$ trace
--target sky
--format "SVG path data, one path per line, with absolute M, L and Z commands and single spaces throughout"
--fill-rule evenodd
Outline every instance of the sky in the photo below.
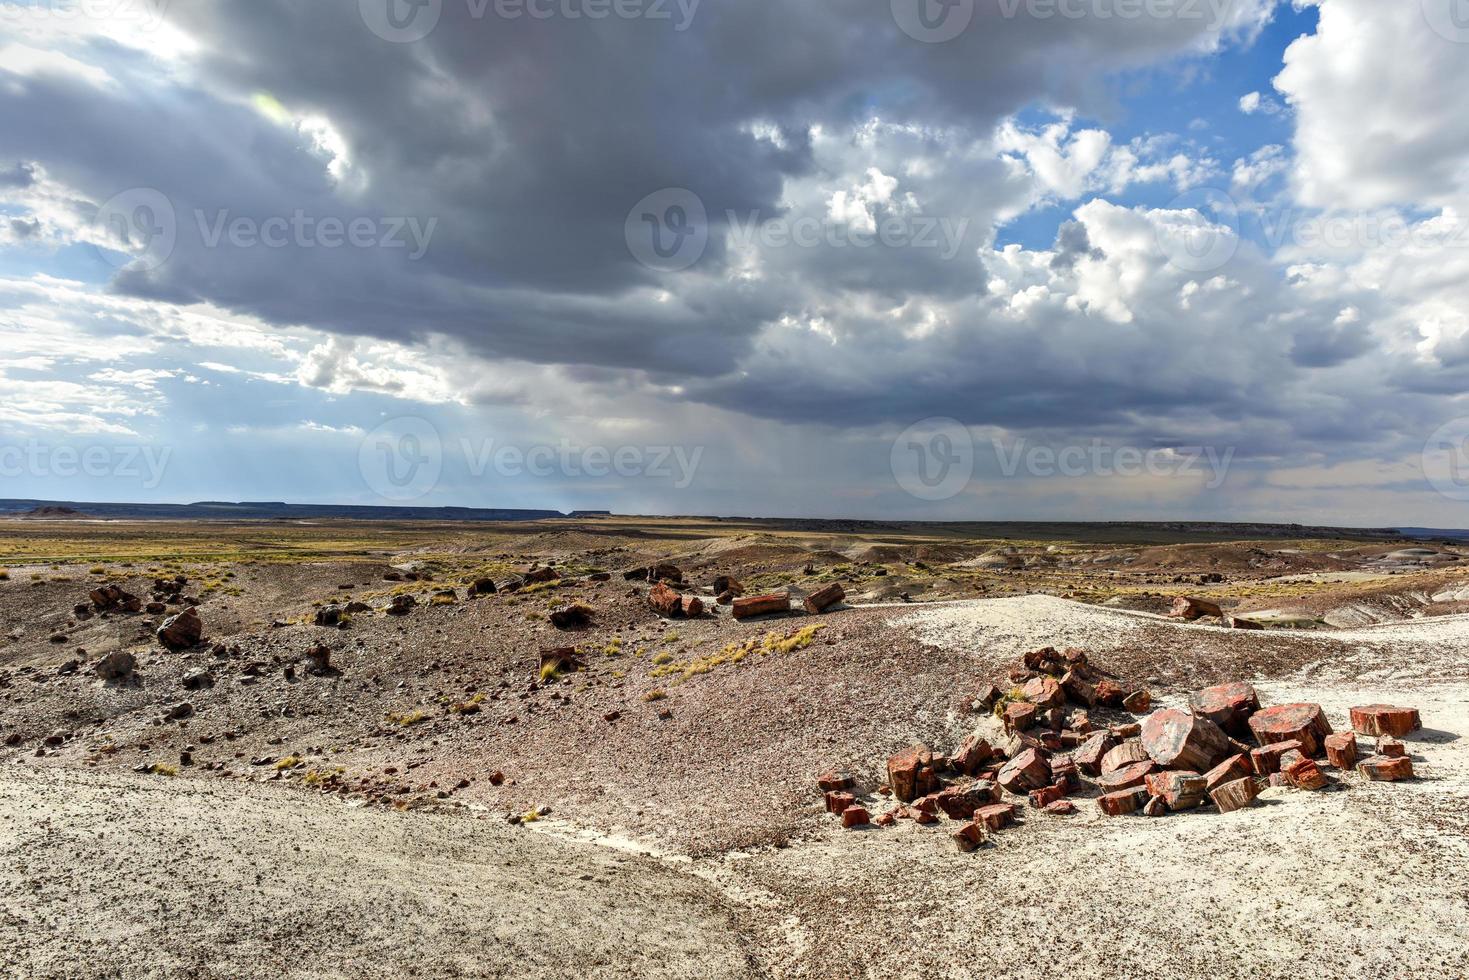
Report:
M 121 501 L 235 500 L 616 510 L 620 513 L 965 520 L 1255 520 L 1371 526 L 1469 526 L 1469 121 L 1469 0 L 233 0 L 0 0 L 0 497 Z

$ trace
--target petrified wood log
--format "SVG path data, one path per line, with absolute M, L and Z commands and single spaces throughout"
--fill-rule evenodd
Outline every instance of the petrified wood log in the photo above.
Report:
M 1414 774 L 1411 760 L 1407 757 L 1395 757 L 1371 756 L 1359 762 L 1357 767 L 1359 772 L 1367 779 L 1375 781 L 1394 781 L 1413 778 Z
M 845 598 L 845 591 L 840 583 L 833 582 L 807 596 L 803 604 L 807 612 L 811 614 L 818 614 Z
M 767 614 L 788 612 L 790 608 L 789 596 L 784 593 L 736 598 L 732 606 L 732 614 L 736 619 L 740 619 Z
M 1117 745 L 1108 751 L 1102 758 L 1100 766 L 1100 773 L 1105 776 L 1123 767 L 1140 761 L 1151 760 L 1140 739 L 1130 739 Z
M 1141 735 L 1142 744 L 1150 757 L 1162 767 L 1204 772 L 1230 754 L 1232 747 L 1226 734 L 1208 718 L 1174 709 L 1166 709 L 1154 713 L 1143 723 Z
M 1018 795 L 1024 795 L 1033 789 L 1038 789 L 1051 784 L 1052 780 L 1049 762 L 1042 754 L 1034 749 L 1026 749 L 1018 754 L 1003 766 L 997 776 L 997 782 L 1007 790 Z
M 1257 694 L 1252 685 L 1246 682 L 1236 682 L 1206 688 L 1191 694 L 1189 698 L 1190 706 L 1194 713 L 1206 717 L 1228 733 L 1238 736 L 1249 735 L 1248 718 L 1260 708 Z
M 1247 777 L 1223 783 L 1209 794 L 1221 813 L 1229 812 L 1253 805 L 1258 795 L 1257 783 L 1253 777 Z
M 1325 737 L 1334 733 L 1320 704 L 1296 703 L 1275 706 L 1258 711 L 1249 718 L 1249 727 L 1261 745 L 1265 746 L 1294 739 L 1301 741 L 1303 754 L 1313 757 L 1321 753 Z
M 1400 737 L 1420 728 L 1421 724 L 1418 710 L 1381 704 L 1351 707 L 1350 714 L 1352 728 L 1359 733 L 1371 735 L 1388 735 Z
M 1355 733 L 1350 732 L 1332 734 L 1324 739 L 1324 746 L 1329 763 L 1339 769 L 1348 770 L 1354 768 L 1357 760 L 1357 741 Z
M 1204 774 L 1207 790 L 1211 792 L 1225 783 L 1253 775 L 1248 755 L 1240 753 L 1231 756 Z

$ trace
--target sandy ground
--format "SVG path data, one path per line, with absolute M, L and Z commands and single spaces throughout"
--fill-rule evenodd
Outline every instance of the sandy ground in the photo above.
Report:
M 565 790 L 578 765 L 586 790 L 532 829 L 506 828 L 492 808 L 456 815 L 352 807 L 281 786 L 14 764 L 0 769 L 0 976 L 521 976 L 1022 977 L 1301 977 L 1465 977 L 1469 970 L 1469 616 L 1449 616 L 1352 630 L 1254 633 L 1194 626 L 1037 595 L 1022 598 L 848 611 L 828 618 L 831 645 L 714 673 L 679 690 L 670 727 L 638 714 L 636 726 L 606 726 L 597 700 L 547 728 L 496 727 L 491 748 L 557 734 L 576 749 L 524 773 L 526 791 Z M 815 788 L 764 789 L 780 765 L 787 781 L 862 745 L 857 772 L 869 790 L 888 750 L 920 736 L 945 749 L 980 721 L 957 710 L 952 691 L 977 684 L 1026 649 L 1081 645 L 1122 674 L 1149 680 L 1164 704 L 1217 679 L 1252 678 L 1265 701 L 1317 700 L 1340 729 L 1351 704 L 1384 700 L 1419 706 L 1427 728 L 1407 739 L 1421 779 L 1402 785 L 1365 784 L 1349 773 L 1335 792 L 1266 791 L 1265 805 L 1239 813 L 1105 818 L 1086 800 L 1074 818 L 1031 816 L 973 855 L 956 852 L 943 825 L 845 833 L 817 811 Z M 719 819 L 735 799 L 741 824 L 788 825 L 780 845 L 691 856 L 671 829 Z M 787 727 L 786 750 L 751 723 L 752 706 Z M 644 770 L 661 773 L 665 799 L 630 797 Z
M 737 977 L 757 974 L 715 888 L 670 866 L 608 849 L 557 842 L 492 821 L 356 808 L 272 787 L 7 767 L 0 775 L 0 977 Z

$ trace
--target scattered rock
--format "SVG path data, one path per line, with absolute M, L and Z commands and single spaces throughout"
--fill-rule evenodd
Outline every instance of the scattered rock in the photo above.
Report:
M 122 679 L 132 676 L 136 668 L 136 660 L 131 654 L 124 651 L 115 651 L 104 656 L 93 668 L 94 673 L 104 680 L 115 680 Z
M 202 620 L 195 608 L 191 607 L 183 612 L 165 620 L 157 632 L 157 638 L 168 649 L 176 651 L 193 647 L 201 641 L 203 628 Z

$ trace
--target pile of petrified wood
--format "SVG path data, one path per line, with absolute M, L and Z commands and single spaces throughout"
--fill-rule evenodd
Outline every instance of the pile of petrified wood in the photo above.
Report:
M 1029 653 L 1010 675 L 1008 692 L 987 684 L 974 706 L 992 712 L 1002 723 L 1008 741 L 998 746 L 976 731 L 949 757 L 920 744 L 890 756 L 876 800 L 898 802 L 873 819 L 869 804 L 860 800 L 854 776 L 830 772 L 817 779 L 829 812 L 839 815 L 845 827 L 890 826 L 903 818 L 930 825 L 944 816 L 963 824 L 952 836 L 961 849 L 972 850 L 1014 819 L 1023 804 L 1055 816 L 1077 812 L 1072 797 L 1091 796 L 1104 815 L 1138 813 L 1153 816 L 1205 807 L 1228 813 L 1254 804 L 1263 785 L 1320 790 L 1340 781 L 1327 771 L 1356 772 L 1366 779 L 1392 781 L 1414 777 L 1413 765 L 1400 738 L 1421 727 L 1417 709 L 1370 704 L 1350 709 L 1350 731 L 1335 733 L 1320 704 L 1296 703 L 1262 707 L 1253 685 L 1237 682 L 1202 689 L 1189 695 L 1187 709 L 1166 708 L 1149 713 L 1152 697 L 1146 688 L 1125 683 L 1090 663 L 1085 651 L 1047 648 Z M 1376 737 L 1374 752 L 1359 759 L 1358 735 Z M 1092 713 L 1112 715 L 1110 725 L 1092 720 Z

